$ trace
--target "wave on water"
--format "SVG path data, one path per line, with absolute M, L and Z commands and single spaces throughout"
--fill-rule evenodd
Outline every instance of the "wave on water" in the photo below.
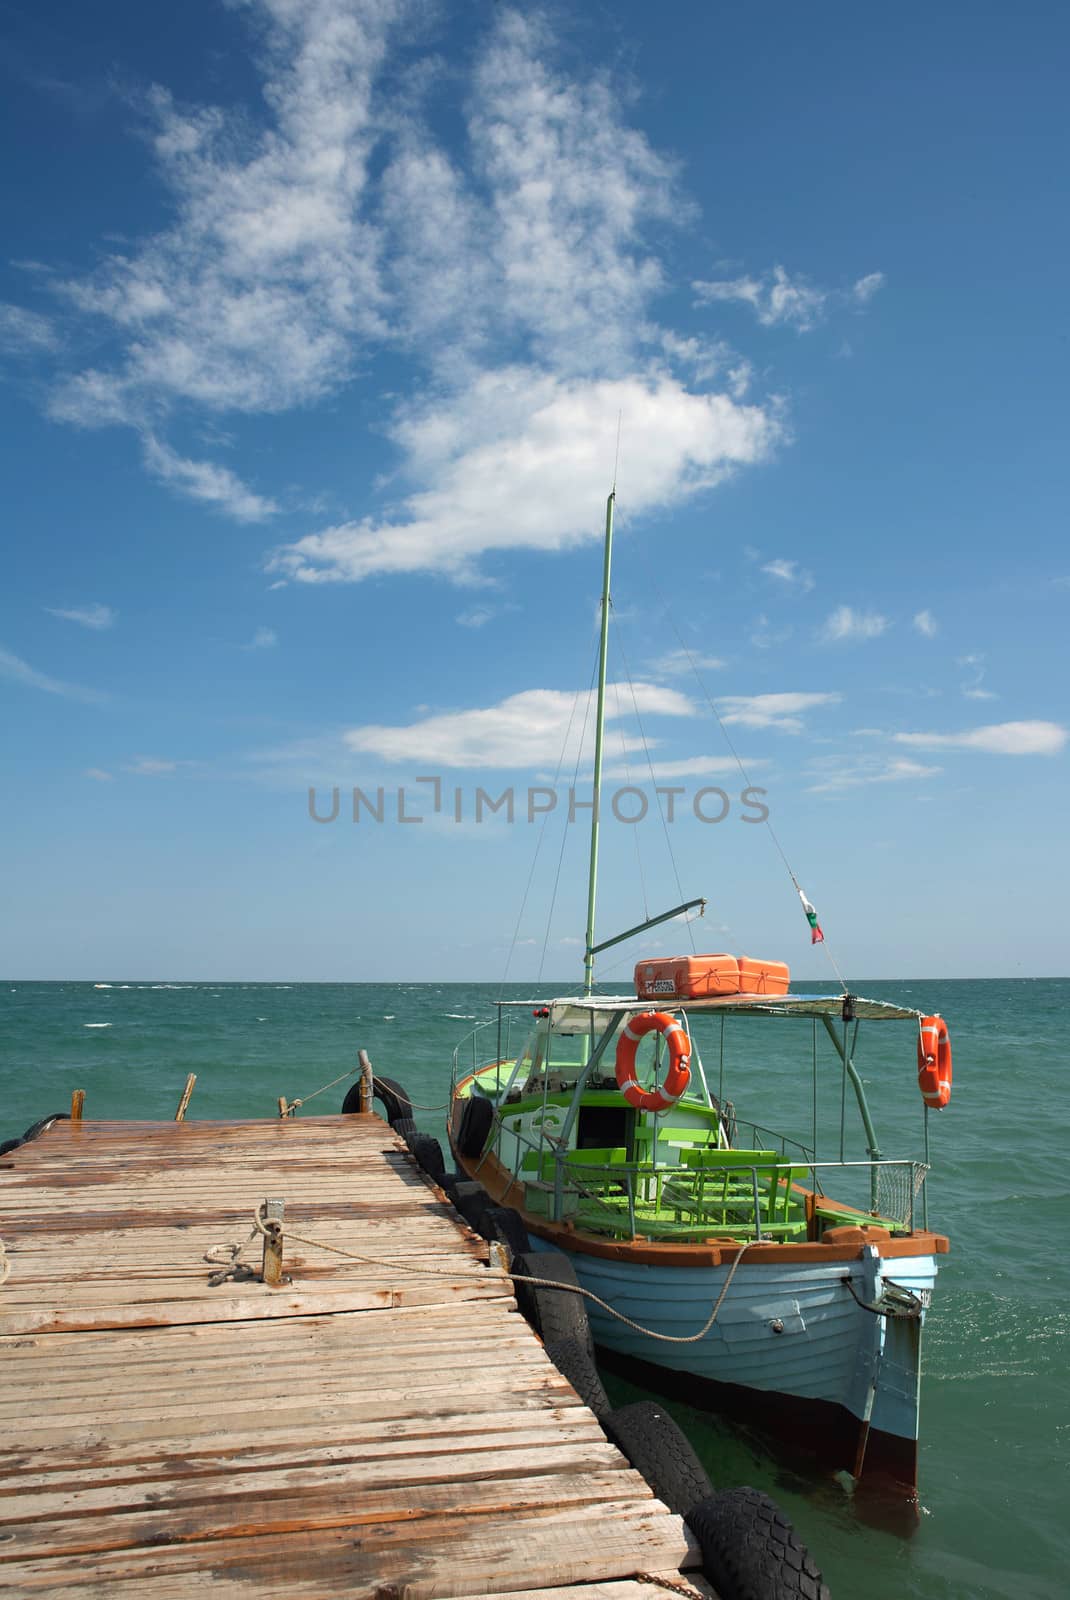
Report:
M 110 989 L 114 986 L 110 983 L 96 983 L 92 986 L 97 990 L 106 989 Z
M 82 1024 L 85 1028 L 94 1029 L 105 1029 L 113 1026 L 112 1022 L 90 1022 Z
M 383 1021 L 390 1021 L 395 1020 L 395 1014 L 388 1014 L 383 1016 Z
M 448 1013 L 444 1013 L 443 1016 L 450 1019 L 461 1020 L 475 1020 L 475 1014 Z

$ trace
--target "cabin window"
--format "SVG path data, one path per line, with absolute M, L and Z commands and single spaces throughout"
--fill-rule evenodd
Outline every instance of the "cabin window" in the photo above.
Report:
M 634 1111 L 626 1105 L 616 1106 L 580 1106 L 577 1123 L 577 1149 L 593 1149 L 627 1147 L 631 1138 L 635 1117 Z

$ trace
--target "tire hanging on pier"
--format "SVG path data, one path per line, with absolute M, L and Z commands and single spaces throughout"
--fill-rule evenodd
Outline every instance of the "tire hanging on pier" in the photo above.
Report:
M 594 1347 L 583 1296 L 577 1292 L 578 1281 L 571 1261 L 559 1250 L 524 1252 L 513 1260 L 514 1286 L 519 1309 L 547 1345 L 570 1339 L 577 1340 L 593 1362 Z M 563 1286 L 558 1290 L 539 1284 L 528 1285 L 523 1281 L 528 1277 L 554 1280 Z
M 653 1401 L 641 1401 L 612 1410 L 601 1419 L 604 1432 L 648 1483 L 656 1496 L 678 1515 L 683 1516 L 712 1495 L 713 1485 L 685 1434 L 663 1406 Z
M 52 1114 L 35 1122 L 25 1131 L 21 1137 L 7 1140 L 0 1143 L 0 1156 L 8 1154 L 21 1146 L 34 1140 L 38 1137 L 57 1121 L 62 1120 L 69 1120 L 69 1113 L 62 1112 Z
M 375 1075 L 373 1079 L 373 1099 L 377 1099 L 382 1103 L 391 1127 L 399 1120 L 412 1117 L 413 1106 L 405 1090 L 395 1080 Z M 352 1085 L 345 1095 L 342 1106 L 342 1114 L 354 1114 L 360 1112 L 360 1081 Z
M 830 1592 L 811 1556 L 798 1539 L 791 1523 L 769 1496 L 751 1487 L 741 1487 L 714 1494 L 696 1504 L 683 1518 L 701 1546 L 704 1573 L 723 1600 L 830 1600 Z
M 582 1343 L 576 1339 L 565 1339 L 545 1344 L 546 1354 L 554 1365 L 572 1386 L 580 1398 L 605 1426 L 604 1420 L 611 1407 L 595 1363 Z

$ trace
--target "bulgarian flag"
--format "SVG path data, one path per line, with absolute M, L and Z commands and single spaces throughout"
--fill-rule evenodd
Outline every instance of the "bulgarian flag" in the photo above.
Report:
M 811 945 L 824 942 L 824 935 L 818 921 L 816 910 L 808 900 L 803 889 L 796 884 L 805 915 L 811 930 Z

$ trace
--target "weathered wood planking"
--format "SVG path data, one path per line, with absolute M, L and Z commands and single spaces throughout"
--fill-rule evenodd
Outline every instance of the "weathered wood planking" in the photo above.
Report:
M 124 1596 L 179 1600 L 205 1587 L 221 1596 L 471 1597 L 498 1594 L 544 1600 L 668 1600 L 651 1573 L 676 1581 L 699 1562 L 693 1540 L 613 1447 L 516 1312 L 510 1279 L 488 1265 L 486 1244 L 467 1229 L 377 1116 L 239 1123 L 60 1123 L 0 1161 L 0 1230 L 12 1267 L 0 1298 L 0 1587 L 13 1596 Z M 254 1209 L 268 1196 L 285 1200 L 284 1285 L 260 1283 L 261 1239 L 249 1241 L 242 1257 L 251 1271 L 211 1287 L 221 1247 L 248 1241 Z

